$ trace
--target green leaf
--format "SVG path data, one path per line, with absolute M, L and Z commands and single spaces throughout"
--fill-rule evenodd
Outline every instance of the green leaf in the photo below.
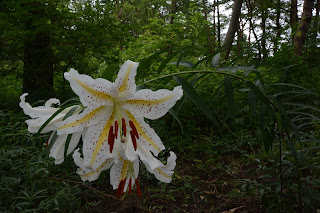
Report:
M 234 119 L 235 117 L 235 113 L 236 115 L 235 111 L 234 98 L 234 91 L 231 80 L 229 76 L 227 76 L 224 78 L 225 92 L 228 104 L 230 111 L 231 118 Z
M 177 61 L 175 62 L 169 63 L 169 65 L 175 65 L 179 66 L 180 65 L 184 66 L 188 68 L 193 68 L 193 63 L 190 61 Z
M 251 88 L 248 92 L 248 98 L 249 104 L 249 108 L 253 116 L 257 115 L 256 114 L 256 104 L 255 95 L 253 91 L 252 90 Z
M 184 132 L 182 124 L 176 112 L 172 109 L 170 109 L 169 112 L 175 119 L 178 123 L 181 129 L 182 133 Z
M 66 158 L 68 149 L 72 136 L 72 134 L 68 134 L 65 145 L 64 154 L 64 158 Z
M 271 104 L 269 100 L 261 91 L 256 85 L 249 81 L 246 81 L 246 85 L 250 87 L 256 96 L 257 97 L 259 98 L 268 110 L 269 111 L 273 113 L 271 114 L 274 114 L 273 111 Z
M 162 50 L 161 50 L 153 54 L 147 58 L 142 60 L 139 64 L 138 68 L 137 69 L 137 74 L 138 76 L 142 76 L 145 72 L 145 70 L 149 68 L 154 60 L 158 58 L 161 54 L 167 51 L 166 49 Z
M 179 76 L 174 76 L 174 79 L 182 86 L 185 93 L 196 106 L 199 110 L 203 112 L 216 126 L 220 131 L 220 129 L 219 125 L 217 121 L 217 120 L 214 115 L 206 104 L 193 87 L 183 78 Z
M 119 72 L 119 65 L 117 64 L 113 64 L 108 67 L 106 67 L 105 63 L 103 66 L 101 63 L 99 69 L 101 73 L 101 78 L 108 79 L 106 80 L 112 81 L 113 79 L 113 77 L 118 70 Z
M 56 141 L 58 137 L 57 132 L 58 131 L 55 131 L 52 133 L 53 135 L 47 148 L 47 153 L 50 151 L 53 145 Z
M 228 71 L 232 73 L 235 73 L 240 70 L 249 71 L 253 71 L 260 72 L 260 71 L 256 69 L 252 66 L 229 66 L 227 67 L 220 68 L 216 71 Z
M 66 105 L 62 107 L 53 114 L 45 123 L 41 126 L 36 134 L 39 135 L 43 129 L 47 126 L 50 121 L 54 119 L 57 115 L 65 109 L 71 106 L 73 106 L 76 104 L 69 104 L 67 105 Z
M 169 62 L 180 52 L 178 51 L 174 52 L 172 54 L 168 55 L 166 59 L 161 63 L 157 71 L 158 74 L 162 71 Z

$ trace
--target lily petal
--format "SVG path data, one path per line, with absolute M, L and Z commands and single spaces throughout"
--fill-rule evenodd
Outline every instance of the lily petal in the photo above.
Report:
M 103 105 L 110 105 L 111 103 L 112 96 L 116 95 L 112 92 L 114 87 L 113 83 L 105 79 L 97 78 L 99 79 L 94 79 L 87 75 L 83 75 L 78 73 L 79 72 L 73 69 L 70 69 L 70 71 L 64 74 L 65 78 L 69 81 L 72 89 L 80 98 L 81 103 L 85 106 L 89 106 L 95 108 L 97 108 Z
M 158 155 L 160 151 L 164 150 L 165 148 L 160 138 L 152 128 L 144 121 L 143 117 L 142 117 L 135 115 L 135 116 L 128 111 L 126 111 L 127 116 L 130 121 L 132 121 L 139 135 L 140 135 L 138 140 L 137 138 L 137 143 L 139 143 L 143 146 L 148 150 L 152 151 L 155 156 L 157 156 Z
M 155 170 L 156 168 L 163 167 L 163 163 L 153 156 L 151 152 L 150 151 L 146 149 L 142 146 L 138 144 L 138 148 L 137 151 L 136 151 L 140 159 L 146 166 L 147 167 L 151 169 L 149 170 Z
M 137 179 L 139 171 L 139 161 L 138 159 L 133 162 L 130 161 L 126 160 L 122 160 L 117 163 L 114 163 L 110 170 L 110 182 L 113 187 L 113 189 L 117 189 L 119 185 L 120 181 L 124 180 L 126 177 L 126 181 L 125 186 L 123 191 L 127 191 L 126 190 L 128 186 L 130 177 L 131 178 L 134 178 L 134 180 L 132 180 L 133 183 L 136 178 Z M 129 171 L 130 164 L 131 164 L 133 163 L 134 173 L 135 174 L 130 174 Z M 134 175 L 134 177 L 130 176 L 133 175 Z
M 41 117 L 50 116 L 56 112 L 60 108 L 54 108 L 50 106 L 53 104 L 58 104 L 61 102 L 57 99 L 50 99 L 46 102 L 45 106 L 36 107 L 32 107 L 29 103 L 25 102 L 25 98 L 28 94 L 29 93 L 25 93 L 19 97 L 21 101 L 20 101 L 19 105 L 23 110 L 25 114 L 30 116 L 32 118 L 36 118 Z
M 169 183 L 171 182 L 174 171 L 173 171 L 176 165 L 176 160 L 177 158 L 174 152 L 172 152 L 171 150 L 170 155 L 167 160 L 167 165 L 159 168 L 157 168 L 154 170 L 154 174 L 157 179 L 163 182 Z
M 61 135 L 57 138 L 52 147 L 50 150 L 49 158 L 50 157 L 51 157 L 55 159 L 55 164 L 61 164 L 64 160 L 64 156 L 65 148 L 67 137 L 69 135 L 64 134 L 66 135 Z M 75 149 L 79 142 L 81 135 L 81 133 L 74 133 L 71 137 L 71 139 L 68 147 L 67 154 L 68 155 Z M 50 137 L 48 143 L 49 145 L 51 142 L 51 140 L 55 132 L 53 132 Z
M 110 115 L 105 115 L 103 116 L 108 116 L 106 120 L 108 121 L 106 123 L 104 119 L 103 120 L 103 121 L 94 126 L 90 126 L 84 138 L 83 150 L 84 156 L 84 165 L 89 168 L 89 167 L 93 169 L 94 170 L 98 168 L 101 164 L 103 162 L 112 156 L 110 156 L 108 140 L 109 131 L 115 120 L 115 111 L 108 110 L 108 114 Z
M 25 102 L 25 97 L 29 94 L 27 93 L 23 94 L 20 98 L 21 99 L 20 106 L 23 110 L 25 114 L 30 116 L 30 117 L 34 119 L 30 119 L 25 121 L 27 123 L 28 127 L 28 131 L 31 133 L 37 133 L 40 128 L 55 112 L 59 110 L 59 108 L 55 108 L 51 107 L 53 103 L 54 104 L 58 104 L 61 102 L 57 99 L 52 98 L 48 100 L 45 104 L 45 106 L 32 107 L 29 103 Z M 56 130 L 55 122 L 56 123 L 62 121 L 63 117 L 75 106 L 72 106 L 65 109 L 52 119 L 41 132 L 41 133 L 45 133 Z M 78 107 L 78 109 L 73 113 L 79 113 L 82 109 L 82 107 Z
M 175 87 L 173 91 L 171 91 L 164 89 L 153 91 L 149 89 L 145 89 L 137 91 L 136 93 L 126 98 L 128 100 L 124 100 L 123 108 L 129 111 L 133 111 L 146 118 L 151 119 L 156 119 L 161 117 L 167 113 L 169 109 L 173 107 L 178 100 L 182 97 L 183 93 L 182 86 L 177 86 L 179 87 Z
M 58 135 L 67 134 L 81 131 L 86 127 L 90 126 L 95 125 L 101 121 L 102 120 L 107 119 L 109 115 L 110 116 L 111 112 L 108 108 L 104 106 L 99 106 L 101 107 L 93 109 L 91 108 L 86 108 L 82 113 L 74 115 L 61 122 L 57 123 L 56 126 L 58 131 Z
M 118 88 L 119 93 L 129 92 L 132 93 L 136 92 L 136 88 L 135 81 L 136 71 L 139 63 L 130 61 L 131 60 L 127 60 L 122 66 L 119 72 L 115 81 L 115 85 L 117 85 L 117 90 Z
M 98 179 L 99 176 L 102 171 L 105 170 L 109 169 L 112 165 L 113 164 L 113 160 L 111 159 L 109 159 L 104 162 L 95 170 L 89 169 L 83 166 L 83 160 L 80 156 L 79 149 L 76 149 L 74 152 L 73 156 L 75 164 L 79 167 L 77 170 L 77 174 L 79 174 L 81 178 L 82 181 L 90 181 L 90 182 L 95 180 Z

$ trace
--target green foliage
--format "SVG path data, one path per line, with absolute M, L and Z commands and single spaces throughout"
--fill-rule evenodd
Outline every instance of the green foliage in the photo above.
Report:
M 61 166 L 53 166 L 42 144 L 48 136 L 32 136 L 26 131 L 25 118 L 17 112 L 19 97 L 23 92 L 24 48 L 27 41 L 34 39 L 39 32 L 49 33 L 52 57 L 46 59 L 53 63 L 55 96 L 63 100 L 74 96 L 62 74 L 72 67 L 91 76 L 113 80 L 122 62 L 128 59 L 140 62 L 136 80 L 140 87 L 163 88 L 170 89 L 179 84 L 184 88 L 184 96 L 170 113 L 158 121 L 149 121 L 159 134 L 167 147 L 178 154 L 178 167 L 172 184 L 154 185 L 147 173 L 142 173 L 142 178 L 146 180 L 146 197 L 140 204 L 154 207 L 155 211 L 190 211 L 190 206 L 198 205 L 195 211 L 219 212 L 232 210 L 238 203 L 229 200 L 254 200 L 255 204 L 261 204 L 266 212 L 293 211 L 313 212 L 319 209 L 320 173 L 320 126 L 319 111 L 320 79 L 319 40 L 311 38 L 319 30 L 312 27 L 308 36 L 304 54 L 300 57 L 293 56 L 292 39 L 296 26 L 291 26 L 287 23 L 288 15 L 281 12 L 281 29 L 274 29 L 278 8 L 290 8 L 288 1 L 280 1 L 280 7 L 270 1 L 246 1 L 243 5 L 240 27 L 228 61 L 220 60 L 225 50 L 222 44 L 223 33 L 218 34 L 218 22 L 214 22 L 211 10 L 214 5 L 207 1 L 167 1 L 163 0 L 147 1 L 72 1 L 16 1 L 2 0 L 0 4 L 0 88 L 1 95 L 0 110 L 0 166 L 2 172 L 0 186 L 0 211 L 16 212 L 55 211 L 67 212 L 76 209 L 96 210 L 101 200 L 96 201 L 95 196 L 78 187 L 53 178 L 72 173 L 77 169 L 72 166 L 70 156 Z M 220 27 L 226 26 L 230 20 L 221 10 L 223 5 L 232 6 L 231 1 L 215 1 L 215 6 L 220 5 Z M 261 28 L 261 16 L 268 14 L 265 32 L 259 36 L 257 28 Z M 251 34 L 240 32 L 248 27 L 245 23 L 250 23 Z M 105 189 L 104 180 L 97 183 L 97 188 Z M 315 16 L 312 21 L 313 26 L 317 26 Z M 39 3 L 42 7 L 34 7 L 33 3 Z M 209 48 L 210 41 L 212 46 L 211 52 Z
M 0 123 L 0 131 L 1 135 L 0 140 L 1 175 L 0 182 L 0 212 L 15 212 L 20 211 L 27 212 L 50 211 L 56 212 L 68 209 L 80 209 L 81 197 L 81 189 L 65 182 L 61 182 L 54 179 L 59 173 L 71 169 L 71 171 L 75 169 L 65 164 L 60 168 L 53 165 L 52 159 L 48 159 L 44 146 L 40 142 L 39 138 L 33 137 L 29 134 L 24 123 L 25 117 L 19 113 L 0 111 L 1 116 Z

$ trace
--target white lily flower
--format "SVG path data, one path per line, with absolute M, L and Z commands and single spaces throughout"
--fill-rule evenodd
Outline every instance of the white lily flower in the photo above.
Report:
M 37 133 L 42 125 L 56 112 L 61 108 L 55 108 L 51 106 L 54 104 L 60 104 L 59 100 L 54 98 L 50 99 L 46 102 L 44 106 L 32 107 L 29 103 L 25 102 L 25 98 L 29 93 L 25 93 L 20 96 L 20 102 L 19 106 L 23 109 L 24 113 L 33 119 L 26 120 L 28 127 L 28 131 L 31 133 Z M 57 137 L 50 151 L 49 157 L 55 158 L 55 164 L 61 164 L 64 160 L 64 154 L 65 146 L 67 139 L 68 134 L 64 134 L 55 137 Z M 75 106 L 72 106 L 65 109 L 52 119 L 48 124 L 40 133 L 47 133 L 53 131 L 53 132 L 48 140 L 47 144 L 49 145 L 56 134 L 56 128 L 55 123 L 62 121 L 68 112 Z M 81 136 L 81 131 L 80 133 L 76 133 L 72 135 L 67 152 L 68 156 L 75 148 L 77 146 Z M 78 106 L 74 113 L 79 113 L 84 107 Z
M 137 150 L 138 154 L 134 155 L 130 155 L 131 159 L 129 159 L 127 155 L 129 150 L 134 154 L 134 148 L 129 136 L 127 141 L 123 143 L 115 143 L 115 149 L 116 156 L 113 158 L 109 158 L 104 162 L 96 169 L 87 168 L 84 164 L 83 160 L 80 156 L 79 150 L 76 150 L 73 155 L 74 160 L 75 164 L 79 167 L 76 173 L 80 175 L 82 181 L 93 181 L 97 179 L 102 171 L 111 168 L 110 173 L 110 182 L 114 189 L 118 189 L 117 192 L 117 197 L 122 196 L 126 192 L 131 193 L 132 187 L 136 184 L 138 194 L 141 198 L 141 193 L 139 184 L 138 180 L 139 168 L 139 156 L 141 161 L 144 163 L 147 169 L 150 173 L 154 174 L 157 179 L 163 182 L 170 183 L 172 179 L 173 173 L 176 163 L 176 155 L 172 152 L 170 152 L 170 156 L 167 161 L 167 165 L 165 165 L 151 154 L 151 152 L 142 147 Z M 140 151 L 144 153 L 142 155 Z
M 147 89 L 136 91 L 135 78 L 138 63 L 127 60 L 122 66 L 114 83 L 104 79 L 93 79 L 89 76 L 79 74 L 76 70 L 72 69 L 67 73 L 65 73 L 65 77 L 70 83 L 72 89 L 80 98 L 81 103 L 86 107 L 82 113 L 70 117 L 56 124 L 58 136 L 83 131 L 84 128 L 89 127 L 84 139 L 83 148 L 83 167 L 96 171 L 107 159 L 113 159 L 119 164 L 117 155 L 114 151 L 114 147 L 117 146 L 121 156 L 125 156 L 131 162 L 138 160 L 137 155 L 144 162 L 153 157 L 150 151 L 156 156 L 165 148 L 160 138 L 155 132 L 143 119 L 156 119 L 166 114 L 169 109 L 182 97 L 183 93 L 181 86 L 176 87 L 171 91 L 165 89 L 154 91 Z M 154 162 L 150 166 L 151 170 L 159 167 L 159 162 Z M 129 141 L 132 145 L 128 146 Z M 121 152 L 127 153 L 122 155 Z

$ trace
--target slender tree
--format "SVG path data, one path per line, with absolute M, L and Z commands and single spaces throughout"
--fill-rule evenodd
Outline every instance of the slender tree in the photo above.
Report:
M 297 0 L 291 0 L 290 18 L 290 24 L 293 31 L 295 31 L 295 28 L 298 22 L 298 18 L 297 11 L 298 11 L 297 6 Z
M 229 59 L 228 58 L 231 48 L 234 36 L 238 29 L 239 25 L 239 19 L 240 17 L 242 4 L 243 0 L 234 0 L 233 10 L 232 11 L 232 15 L 228 29 L 226 36 L 224 40 L 223 44 L 226 48 L 226 50 L 225 59 Z
M 303 47 L 305 43 L 306 39 L 306 37 L 309 25 L 311 21 L 312 15 L 312 11 L 314 0 L 304 0 L 303 13 L 300 21 L 299 26 L 296 33 L 295 34 L 294 39 L 295 53 L 293 53 L 297 56 L 301 56 L 303 51 Z

